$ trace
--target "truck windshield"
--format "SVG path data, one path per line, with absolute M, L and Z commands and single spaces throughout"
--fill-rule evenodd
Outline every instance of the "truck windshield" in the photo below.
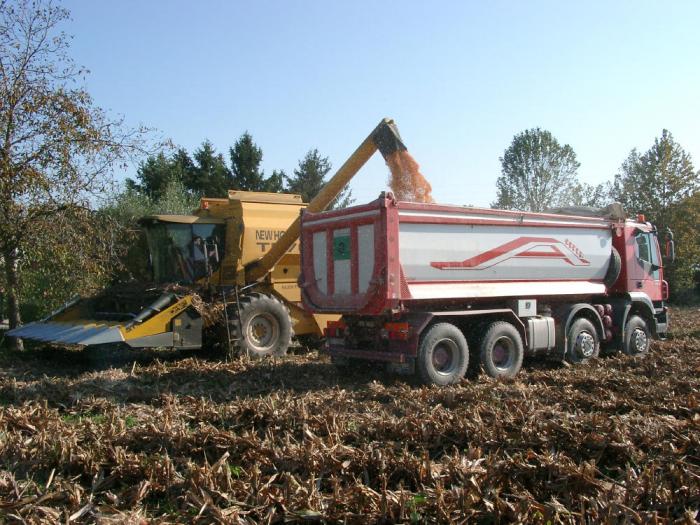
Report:
M 154 281 L 158 283 L 175 282 L 182 282 L 191 283 L 199 279 L 206 277 L 209 271 L 213 272 L 218 269 L 223 255 L 224 224 L 192 224 L 170 223 L 156 221 L 145 227 L 151 257 Z

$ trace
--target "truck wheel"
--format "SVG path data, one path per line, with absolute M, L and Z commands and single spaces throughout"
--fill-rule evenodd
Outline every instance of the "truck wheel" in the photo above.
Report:
M 573 364 L 583 363 L 599 355 L 600 346 L 597 332 L 591 321 L 585 318 L 581 317 L 572 322 L 567 335 L 567 350 L 565 356 L 566 361 Z
M 628 355 L 643 355 L 647 353 L 650 347 L 651 339 L 651 335 L 646 322 L 639 316 L 634 315 L 626 322 L 624 341 L 622 351 Z
M 467 342 L 462 332 L 455 326 L 449 323 L 440 323 L 432 326 L 422 336 L 418 351 L 417 368 L 420 379 L 424 384 L 447 385 L 459 382 L 467 370 L 469 358 L 469 351 Z
M 492 323 L 481 342 L 480 351 L 480 359 L 484 370 L 492 378 L 513 378 L 521 370 L 524 354 L 524 350 L 521 335 L 511 323 L 500 321 Z
M 291 318 L 287 307 L 279 300 L 272 296 L 261 294 L 250 294 L 240 299 L 240 318 L 232 323 L 234 329 L 232 335 L 236 340 L 240 353 L 255 358 L 260 358 L 273 355 L 280 356 L 285 354 L 290 346 L 293 333 Z

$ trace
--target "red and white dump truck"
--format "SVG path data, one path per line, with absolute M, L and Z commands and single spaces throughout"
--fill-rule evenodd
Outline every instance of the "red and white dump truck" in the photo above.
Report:
M 302 272 L 299 279 L 305 307 L 315 312 L 343 314 L 340 321 L 330 323 L 326 329 L 327 347 L 334 362 L 342 366 L 356 359 L 385 362 L 396 372 L 418 374 L 423 383 L 444 385 L 460 381 L 467 369 L 472 348 L 472 359 L 479 359 L 485 372 L 494 377 L 513 377 L 520 369 L 524 355 L 552 353 L 574 364 L 598 356 L 601 346 L 634 355 L 647 352 L 652 338 L 665 336 L 668 326 L 667 306 L 668 284 L 663 280 L 662 257 L 655 228 L 642 217 L 627 219 L 619 203 L 603 209 L 568 209 L 546 214 L 467 207 L 397 202 L 390 193 L 385 193 L 369 204 L 333 211 L 302 214 Z M 665 256 L 673 256 L 673 241 L 667 242 Z

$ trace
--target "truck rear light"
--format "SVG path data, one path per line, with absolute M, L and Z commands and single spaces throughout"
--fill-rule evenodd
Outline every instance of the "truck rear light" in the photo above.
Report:
M 410 327 L 409 323 L 405 322 L 393 322 L 391 323 L 386 323 L 383 328 L 380 332 L 380 336 L 384 339 L 395 340 L 400 340 L 405 341 L 410 338 Z
M 324 336 L 328 338 L 344 337 L 347 326 L 344 322 L 340 321 L 329 321 L 326 328 L 324 330 Z
M 663 280 L 662 283 L 662 299 L 665 301 L 669 299 L 670 294 L 669 285 L 667 281 Z

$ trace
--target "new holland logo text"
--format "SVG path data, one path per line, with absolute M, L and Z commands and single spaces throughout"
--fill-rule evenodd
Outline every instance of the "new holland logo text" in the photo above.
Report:
M 587 266 L 591 263 L 584 258 L 583 254 L 569 239 L 562 241 L 553 238 L 533 237 L 520 237 L 463 261 L 431 262 L 431 266 L 444 270 L 479 270 L 488 268 L 513 258 L 531 258 L 553 260 L 560 260 L 574 266 Z

